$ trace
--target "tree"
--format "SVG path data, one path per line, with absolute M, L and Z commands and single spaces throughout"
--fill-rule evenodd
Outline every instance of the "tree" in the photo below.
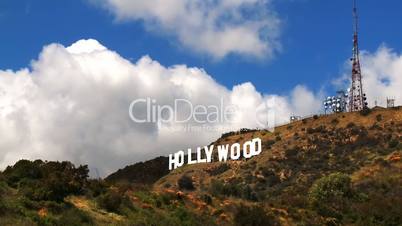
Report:
M 335 217 L 339 218 L 342 212 L 346 209 L 347 205 L 348 198 L 351 198 L 353 195 L 353 191 L 351 187 L 351 180 L 349 176 L 341 173 L 334 173 L 327 176 L 325 176 L 317 180 L 312 186 L 309 191 L 309 202 L 312 208 L 316 211 L 321 215 L 329 217 Z
M 88 173 L 88 166 L 84 165 L 77 168 L 70 162 L 44 162 L 40 160 L 33 161 L 25 160 L 20 160 L 13 166 L 9 166 L 3 173 L 8 184 L 14 187 L 18 187 L 21 193 L 30 199 L 39 201 L 41 200 L 62 201 L 67 196 L 71 194 L 78 194 L 82 192 L 85 184 L 87 183 Z

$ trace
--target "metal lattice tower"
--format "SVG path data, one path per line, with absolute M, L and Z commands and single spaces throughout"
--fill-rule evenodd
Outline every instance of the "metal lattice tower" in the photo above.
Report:
M 362 79 L 361 67 L 359 54 L 358 33 L 358 18 L 356 0 L 353 0 L 353 9 L 354 27 L 353 50 L 353 55 L 351 59 L 352 63 L 352 82 L 350 90 L 349 99 L 349 111 L 360 111 L 367 107 L 366 96 L 363 92 Z

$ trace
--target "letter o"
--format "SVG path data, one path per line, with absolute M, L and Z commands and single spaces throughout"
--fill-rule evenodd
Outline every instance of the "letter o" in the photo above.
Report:
M 240 145 L 239 143 L 234 143 L 231 147 L 231 151 L 230 149 L 231 155 L 231 159 L 233 160 L 237 160 L 239 159 L 241 154 Z

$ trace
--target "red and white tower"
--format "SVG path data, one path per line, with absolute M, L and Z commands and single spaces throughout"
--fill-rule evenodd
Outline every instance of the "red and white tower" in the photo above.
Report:
M 353 55 L 351 59 L 352 63 L 352 83 L 350 88 L 349 101 L 349 111 L 360 111 L 367 107 L 366 96 L 363 91 L 362 80 L 361 66 L 359 56 L 358 32 L 358 16 L 357 11 L 356 0 L 353 0 L 353 9 L 354 27 L 353 50 Z

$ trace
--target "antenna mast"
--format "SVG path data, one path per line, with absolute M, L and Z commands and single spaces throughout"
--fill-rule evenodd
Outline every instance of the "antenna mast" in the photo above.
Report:
M 349 101 L 349 111 L 360 111 L 367 107 L 366 96 L 363 92 L 362 81 L 361 66 L 360 62 L 358 38 L 358 20 L 357 7 L 356 0 L 353 0 L 353 11 L 354 27 L 353 50 L 352 59 L 351 57 L 352 65 L 352 82 L 350 90 Z

